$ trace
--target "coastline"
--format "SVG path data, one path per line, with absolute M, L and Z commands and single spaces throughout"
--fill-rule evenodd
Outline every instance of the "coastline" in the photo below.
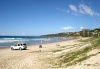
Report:
M 73 40 L 76 38 L 72 38 L 67 40 L 56 41 L 44 43 L 33 44 L 29 44 L 26 46 L 30 47 L 28 46 L 34 46 L 44 44 L 54 43 L 66 41 Z M 1 46 L 0 49 L 3 49 L 10 48 L 10 46 Z
M 83 44 L 83 46 L 79 47 L 78 45 L 82 44 L 83 43 L 78 41 L 81 39 L 73 39 L 75 40 L 70 40 L 58 42 L 43 44 L 42 43 L 43 48 L 39 48 L 39 45 L 34 45 L 28 46 L 28 49 L 26 50 L 21 50 L 23 51 L 17 50 L 12 51 L 8 48 L 6 48 L 0 49 L 0 69 L 34 69 L 32 68 L 37 69 L 80 69 L 78 68 L 82 69 L 86 69 L 87 67 L 87 66 L 85 66 L 78 64 L 76 66 L 62 67 L 54 67 L 53 65 L 57 59 L 55 58 L 59 58 L 57 57 L 64 55 L 66 53 L 71 52 L 69 51 L 74 51 L 85 47 L 89 45 L 87 44 Z M 100 56 L 100 54 L 99 54 L 95 56 L 93 56 L 94 58 L 92 59 L 91 57 L 89 60 L 92 64 L 94 62 L 99 64 L 100 60 L 98 59 L 96 59 L 96 57 L 99 58 Z M 88 67 L 88 69 L 99 69 L 100 66 L 95 66 L 97 67 L 89 66 Z M 81 63 L 82 64 L 89 64 L 88 60 L 87 60 Z M 91 53 L 95 53 L 99 51 L 95 50 L 92 50 L 94 51 L 89 53 L 89 54 Z M 59 45 L 61 46 L 56 46 L 57 43 L 61 44 Z M 83 38 L 84 40 L 87 38 Z M 90 67 L 94 67 L 92 68 Z

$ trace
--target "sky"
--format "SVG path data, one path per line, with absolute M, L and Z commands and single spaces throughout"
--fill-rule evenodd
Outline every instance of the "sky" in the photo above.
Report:
M 100 28 L 100 0 L 0 0 L 0 35 L 29 35 L 34 36 L 41 35 L 52 34 L 64 32 L 75 32 L 80 31 L 85 28 L 89 29 Z

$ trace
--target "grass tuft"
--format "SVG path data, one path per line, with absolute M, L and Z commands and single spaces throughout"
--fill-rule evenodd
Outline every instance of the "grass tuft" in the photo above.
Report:
M 90 51 L 99 47 L 100 48 L 100 38 L 97 38 L 95 39 L 95 38 L 93 39 L 93 38 L 89 39 L 91 44 L 92 45 L 80 50 L 82 50 L 74 51 L 74 52 L 69 52 L 69 53 L 67 53 L 67 54 L 63 55 L 61 57 L 59 57 L 60 60 L 59 60 L 59 63 L 55 64 L 58 65 L 59 67 L 63 66 L 63 65 L 70 66 L 70 65 L 77 64 L 77 63 L 81 62 L 91 57 L 91 56 L 95 56 L 96 54 L 92 54 L 92 55 L 87 56 L 87 54 Z M 57 50 L 53 52 L 61 51 L 61 50 Z M 88 40 L 85 41 L 84 42 L 87 42 Z M 99 53 L 100 53 L 100 52 Z M 97 53 L 98 54 L 98 53 Z

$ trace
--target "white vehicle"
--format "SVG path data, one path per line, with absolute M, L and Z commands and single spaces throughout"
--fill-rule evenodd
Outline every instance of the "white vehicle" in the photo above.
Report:
M 11 50 L 16 50 L 17 49 L 21 50 L 25 49 L 23 50 L 27 49 L 27 45 L 24 43 L 20 43 L 18 44 L 17 44 L 13 46 L 10 47 Z

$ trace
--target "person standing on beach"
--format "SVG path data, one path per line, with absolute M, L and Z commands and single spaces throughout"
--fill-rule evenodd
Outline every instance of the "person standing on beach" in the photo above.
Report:
M 47 39 L 49 43 L 51 39 L 49 38 L 47 38 Z
M 42 41 L 41 39 L 41 43 L 42 45 Z

